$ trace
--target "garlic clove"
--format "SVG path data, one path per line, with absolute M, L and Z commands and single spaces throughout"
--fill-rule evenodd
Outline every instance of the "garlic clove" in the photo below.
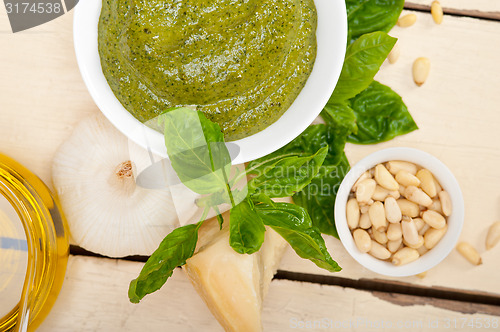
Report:
M 131 157 L 131 142 L 100 114 L 98 114 L 84 120 L 79 124 L 66 142 L 61 145 L 54 158 L 52 172 L 54 185 L 67 220 L 73 240 L 78 245 L 90 251 L 112 257 L 121 257 L 131 255 L 150 255 L 166 235 L 178 226 L 178 219 L 168 187 L 151 189 L 136 185 L 137 165 L 143 167 L 149 160 L 138 158 L 141 154 L 134 153 Z M 135 151 L 141 148 L 134 146 Z M 144 159 L 150 154 L 145 153 Z

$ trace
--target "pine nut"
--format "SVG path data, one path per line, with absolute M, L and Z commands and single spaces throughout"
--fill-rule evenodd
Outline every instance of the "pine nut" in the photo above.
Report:
M 434 198 L 437 194 L 437 190 L 435 184 L 434 178 L 432 174 L 429 170 L 425 169 L 422 169 L 417 172 L 416 177 L 421 181 L 421 185 L 420 186 L 424 192 L 432 198 Z
M 372 241 L 369 234 L 364 230 L 360 229 L 356 229 L 353 233 L 354 240 L 357 247 L 361 252 L 366 253 L 370 251 L 372 245 Z
M 346 209 L 346 213 L 347 223 L 350 229 L 355 229 L 358 227 L 360 216 L 360 211 L 357 199 L 351 198 L 347 203 Z
M 393 64 L 396 63 L 400 56 L 400 49 L 398 43 L 396 43 L 393 48 L 388 55 L 388 59 L 389 63 Z
M 422 246 L 417 249 L 418 253 L 419 251 L 420 256 L 422 256 L 430 250 L 426 248 L 425 245 Z M 424 242 L 425 244 L 425 239 Z
M 410 244 L 404 240 L 403 239 L 403 244 L 404 242 L 405 246 L 415 249 L 417 249 L 423 246 L 424 246 L 425 241 L 423 236 L 422 235 L 418 235 L 418 242 L 415 244 Z
M 399 191 L 397 190 L 393 190 L 395 191 L 391 191 L 390 190 L 389 195 L 396 199 L 399 199 L 401 195 Z
M 418 169 L 416 165 L 410 162 L 402 161 L 391 161 L 387 162 L 387 168 L 391 174 L 396 175 L 399 171 L 403 170 L 413 175 L 415 175 L 416 174 Z
M 433 1 L 431 5 L 431 14 L 433 19 L 436 24 L 441 24 L 443 20 L 443 10 L 439 1 Z
M 411 245 L 415 245 L 418 243 L 419 239 L 418 231 L 414 222 L 410 217 L 404 216 L 401 222 L 401 225 L 403 237 L 404 241 L 405 241 Z
M 430 228 L 424 235 L 424 246 L 429 250 L 435 247 L 435 246 L 442 238 L 445 234 L 447 230 L 447 226 L 443 227 L 445 228 L 438 229 Z
M 397 240 L 402 238 L 402 233 L 401 224 L 399 223 L 390 223 L 387 230 L 387 236 L 388 240 L 393 241 Z
M 402 237 L 397 240 L 389 241 L 388 240 L 387 246 L 388 250 L 392 253 L 394 253 L 399 250 L 402 246 Z
M 414 61 L 412 70 L 413 74 L 413 79 L 417 86 L 419 86 L 423 85 L 428 77 L 430 70 L 430 61 L 428 58 L 424 57 L 419 57 Z
M 423 227 L 425 225 L 425 221 L 424 223 L 423 219 L 419 218 L 415 218 L 413 219 L 417 229 L 417 231 L 421 232 L 420 231 Z
M 440 229 L 446 226 L 446 220 L 442 215 L 435 211 L 432 210 L 428 210 L 423 213 L 422 218 L 425 222 L 433 228 L 438 229 Z
M 410 162 L 402 161 L 388 161 L 387 163 L 379 164 L 363 173 L 356 182 L 356 187 L 350 195 L 346 208 L 346 219 L 355 241 L 356 245 L 360 251 L 369 253 L 376 258 L 383 260 L 390 260 L 396 265 L 402 265 L 417 259 L 435 246 L 444 236 L 448 227 L 446 218 L 443 210 L 449 215 L 451 211 L 451 200 L 447 192 L 443 191 L 441 186 L 430 171 Z M 494 238 L 491 242 L 500 242 L 500 222 Z
M 405 195 L 404 193 L 405 198 L 415 203 L 423 206 L 428 207 L 432 204 L 432 199 L 422 190 L 414 186 L 407 186 L 405 190 Z
M 384 188 L 379 185 L 377 185 L 373 195 L 372 194 L 372 199 L 378 201 L 384 201 L 387 196 L 392 192 Z
M 355 192 L 357 188 L 358 184 L 367 179 L 371 179 L 372 177 L 370 172 L 368 171 L 367 171 L 363 173 L 354 184 L 352 188 L 352 191 Z
M 500 222 L 494 222 L 490 227 L 487 234 L 486 241 L 486 249 L 488 250 L 492 248 L 499 242 L 500 242 Z
M 433 199 L 433 203 L 428 207 L 429 210 L 433 210 L 441 214 L 443 214 L 442 207 L 442 205 L 439 199 Z
M 400 27 L 409 27 L 416 23 L 417 17 L 417 15 L 412 13 L 403 16 L 398 19 L 397 24 Z
M 359 227 L 363 229 L 368 229 L 372 226 L 368 213 L 365 213 L 361 214 L 359 222 Z
M 366 204 L 362 204 L 361 206 L 360 204 L 360 212 L 363 214 L 369 213 L 368 212 L 370 206 Z
M 382 164 L 378 164 L 375 168 L 375 174 L 374 176 L 377 183 L 381 186 L 390 191 L 399 189 L 399 185 L 398 183 L 387 169 Z
M 385 231 L 387 227 L 387 221 L 385 215 L 385 211 L 383 203 L 382 203 L 378 201 L 373 203 L 370 207 L 368 212 L 372 225 L 373 229 L 379 231 Z
M 434 182 L 435 184 L 436 190 L 438 193 L 442 191 L 443 190 L 439 182 L 434 178 Z
M 396 174 L 395 178 L 397 182 L 401 185 L 406 186 L 417 186 L 417 188 L 420 184 L 420 180 L 415 176 L 403 170 L 401 170 Z
M 385 212 L 387 220 L 391 223 L 398 223 L 401 221 L 402 215 L 401 210 L 397 203 L 395 198 L 391 196 L 390 196 L 386 198 L 384 202 Z
M 404 191 L 405 193 L 406 187 L 401 185 L 400 184 L 398 192 L 400 193 L 400 196 L 404 196 Z
M 373 230 L 372 236 L 373 234 L 373 239 L 377 241 L 379 243 L 383 245 L 384 245 L 388 242 L 388 238 L 386 232 L 382 231 L 382 232 L 375 230 Z
M 424 222 L 424 223 L 423 227 L 419 230 L 419 235 L 423 235 L 431 228 L 428 224 Z M 421 219 L 420 219 L 420 220 L 424 221 Z
M 406 199 L 399 199 L 396 201 L 403 215 L 405 215 L 409 217 L 418 217 L 420 212 L 419 205 Z
M 384 260 L 388 259 L 391 255 L 391 254 L 387 248 L 377 242 L 372 240 L 371 243 L 371 248 L 369 252 L 369 254 L 370 254 L 376 258 L 383 260 Z
M 482 260 L 479 254 L 475 248 L 470 244 L 466 242 L 462 242 L 458 244 L 456 248 L 460 254 L 468 260 L 471 264 L 478 265 L 482 264 Z
M 393 255 L 392 262 L 393 264 L 398 266 L 410 263 L 418 259 L 420 256 L 417 250 L 415 249 L 406 247 L 399 250 Z
M 359 203 L 369 203 L 374 192 L 376 187 L 376 183 L 375 180 L 371 179 L 366 179 L 361 182 L 358 185 L 356 189 L 356 198 Z
M 444 191 L 440 191 L 438 194 L 439 200 L 441 205 L 441 209 L 444 215 L 446 216 L 450 216 L 452 212 L 452 205 L 451 198 L 448 192 Z

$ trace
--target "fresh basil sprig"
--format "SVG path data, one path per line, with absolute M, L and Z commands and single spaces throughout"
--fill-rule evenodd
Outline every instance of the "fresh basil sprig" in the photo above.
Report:
M 202 223 L 190 224 L 176 229 L 165 237 L 155 252 L 150 257 L 142 269 L 138 277 L 130 283 L 128 295 L 131 302 L 137 303 L 145 296 L 161 288 L 162 286 L 173 273 L 173 271 L 176 267 L 186 264 L 186 260 L 190 258 L 194 253 L 198 237 L 198 230 Z
M 231 210 L 230 227 L 230 246 L 238 252 L 251 254 L 259 250 L 264 238 L 265 229 L 259 211 L 256 204 L 264 203 L 269 206 L 275 206 L 272 202 L 271 198 L 282 197 L 289 197 L 300 191 L 305 187 L 310 184 L 322 166 L 328 151 L 328 146 L 324 146 L 314 153 L 303 153 L 304 156 L 300 157 L 298 155 L 286 154 L 282 158 L 276 157 L 268 158 L 273 161 L 264 160 L 248 165 L 254 177 L 248 183 L 248 198 L 235 207 Z
M 389 88 L 372 80 L 397 40 L 386 34 L 396 23 L 404 4 L 404 0 L 346 0 L 349 27 L 348 46 L 344 65 L 336 88 L 322 114 L 327 125 L 313 125 L 285 147 L 248 165 L 247 172 L 256 179 L 250 182 L 251 191 L 233 191 L 241 196 L 235 201 L 231 194 L 231 184 L 239 179 L 228 179 L 230 160 L 219 126 L 206 119 L 201 112 L 191 112 L 187 118 L 182 112 L 174 113 L 170 112 L 166 121 L 166 143 L 172 165 L 182 182 L 194 192 L 212 196 L 203 197 L 206 207 L 214 206 L 221 201 L 232 203 L 233 207 L 230 223 L 230 244 L 237 251 L 243 253 L 253 253 L 261 247 L 265 232 L 265 225 L 271 227 L 287 240 L 299 256 L 311 260 L 318 266 L 333 272 L 341 269 L 328 253 L 321 232 L 337 236 L 333 215 L 333 208 L 338 186 L 349 169 L 349 163 L 343 151 L 346 141 L 362 144 L 380 142 L 411 131 L 417 128 L 400 97 Z M 176 229 L 166 237 L 145 265 L 138 278 L 132 281 L 128 291 L 131 302 L 139 302 L 145 295 L 158 290 L 172 274 L 174 267 L 183 265 L 194 253 L 201 223 Z M 273 202 L 270 197 L 278 197 L 271 184 L 283 187 L 283 194 L 292 194 L 297 205 Z M 278 173 L 283 166 L 287 171 Z M 295 175 L 299 179 L 294 184 Z M 201 130 L 192 130 L 201 126 Z M 292 164 L 296 168 L 292 173 Z
M 321 143 L 317 150 L 297 154 L 293 153 L 268 159 L 260 163 L 251 163 L 249 170 L 253 177 L 249 182 L 246 190 L 233 190 L 230 185 L 236 183 L 243 174 L 229 180 L 231 161 L 219 126 L 210 122 L 201 112 L 183 108 L 169 111 L 162 120 L 165 125 L 165 136 L 167 151 L 173 167 L 181 181 L 192 190 L 198 193 L 207 195 L 200 199 L 205 209 L 212 208 L 216 209 L 222 195 L 227 194 L 231 200 L 232 206 L 229 229 L 229 243 L 236 252 L 243 254 L 250 254 L 259 250 L 264 240 L 266 228 L 265 223 L 276 229 L 291 245 L 301 257 L 311 260 L 319 266 L 331 271 L 338 271 L 339 267 L 331 257 L 327 250 L 320 232 L 312 223 L 307 211 L 299 207 L 294 208 L 275 204 L 270 197 L 284 197 L 292 195 L 307 186 L 317 175 L 328 153 L 329 145 Z M 132 281 L 129 288 L 129 299 L 136 304 L 146 295 L 159 289 L 172 274 L 175 267 L 184 265 L 189 258 L 194 254 L 198 237 L 198 230 L 203 220 L 195 225 L 187 225 L 176 229 L 163 240 L 159 247 L 148 260 L 137 279 Z M 241 198 L 241 193 L 246 193 L 246 197 L 235 203 L 232 192 Z

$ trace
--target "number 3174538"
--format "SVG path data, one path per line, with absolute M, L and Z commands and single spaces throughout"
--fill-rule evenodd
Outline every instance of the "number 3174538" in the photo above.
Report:
M 13 14 L 25 14 L 29 13 L 36 14 L 58 14 L 63 12 L 63 9 L 61 3 L 55 2 L 39 2 L 35 3 L 21 2 L 14 2 L 16 3 L 9 2 L 5 3 L 7 14 L 15 13 Z

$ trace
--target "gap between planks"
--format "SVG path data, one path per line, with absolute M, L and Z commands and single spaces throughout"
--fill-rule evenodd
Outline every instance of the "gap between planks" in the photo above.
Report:
M 337 286 L 359 290 L 363 290 L 371 292 L 374 296 L 392 303 L 404 306 L 420 304 L 422 305 L 426 304 L 466 314 L 480 313 L 498 316 L 500 316 L 500 295 L 491 294 L 482 292 L 475 292 L 442 287 L 427 287 L 401 282 L 378 279 L 359 279 L 357 280 L 333 276 L 292 272 L 279 270 L 273 279 L 305 282 L 333 286 Z
M 442 287 L 427 287 L 401 282 L 391 281 L 379 279 L 361 279 L 357 280 L 333 276 L 302 273 L 279 270 L 273 279 L 280 280 L 286 280 L 298 282 L 304 282 L 322 285 L 337 286 L 370 292 L 380 299 L 402 306 L 417 305 L 429 305 L 467 314 L 479 313 L 500 316 L 500 295 L 490 294 L 482 292 L 475 292 Z M 109 259 L 109 257 L 104 256 L 90 252 L 78 246 L 70 245 L 70 251 L 71 255 L 97 257 Z M 129 261 L 142 262 L 147 262 L 148 256 L 129 256 L 120 259 Z
M 490 21 L 494 21 L 496 22 L 500 21 L 500 12 L 495 12 L 475 10 L 459 9 L 455 8 L 443 7 L 443 11 L 445 15 L 453 16 L 458 17 L 468 17 L 481 19 Z M 412 3 L 405 3 L 404 9 L 416 11 L 430 14 L 430 10 L 431 6 L 427 5 Z

